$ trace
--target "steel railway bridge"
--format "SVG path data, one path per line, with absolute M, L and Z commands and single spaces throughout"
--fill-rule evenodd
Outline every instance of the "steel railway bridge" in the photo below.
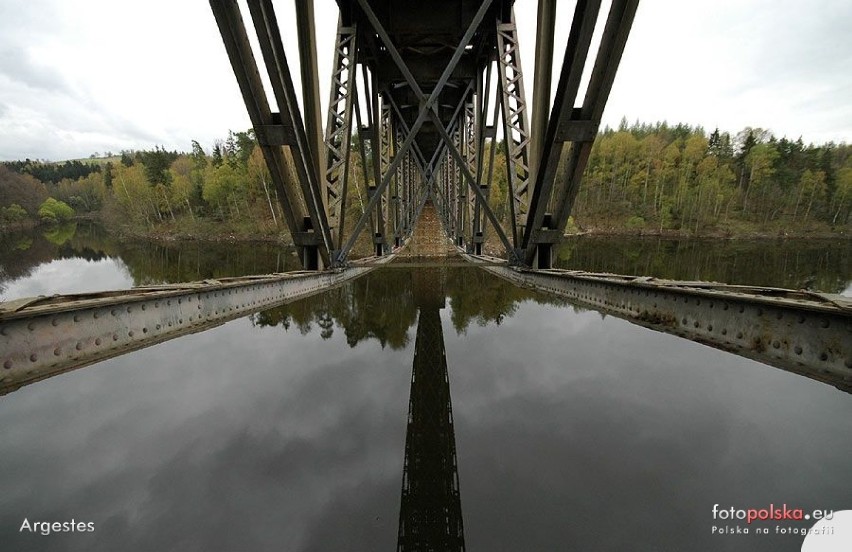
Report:
M 443 226 L 433 231 L 464 260 L 509 280 L 636 323 L 722 349 L 852 391 L 852 305 L 847 298 L 810 292 L 552 270 L 552 250 L 562 237 L 637 8 L 638 0 L 611 0 L 597 51 L 590 53 L 602 1 L 577 0 L 555 92 L 551 99 L 556 0 L 539 0 L 532 108 L 528 104 L 512 0 L 340 0 L 328 107 L 324 118 L 320 107 L 313 0 L 296 0 L 302 110 L 271 0 L 245 0 L 276 106 L 270 105 L 243 15 L 236 0 L 209 0 L 214 16 L 305 271 L 79 295 L 29 298 L 0 304 L 0 393 L 126 352 L 215 326 L 241 316 L 329 289 L 393 261 L 407 247 L 424 206 L 435 211 Z M 419 549 L 417 535 L 428 533 L 463 550 L 452 427 L 419 426 L 428 416 L 414 400 L 421 395 L 451 413 L 442 347 L 422 346 L 418 329 L 414 372 L 425 374 L 433 364 L 432 385 L 413 377 L 399 550 Z M 490 200 L 497 145 L 505 147 L 509 205 L 505 217 L 498 217 Z M 357 220 L 346 220 L 351 174 L 357 169 L 368 199 Z M 430 510 L 417 505 L 416 493 L 439 501 L 418 472 L 439 478 L 449 507 Z M 350 256 L 358 239 L 371 242 L 375 257 L 353 261 Z M 423 306 L 421 324 L 434 330 L 438 299 Z M 422 460 L 433 440 L 452 458 Z M 501 245 L 502 257 L 484 256 L 486 240 Z M 587 89 L 577 102 L 586 63 L 591 63 Z M 434 515 L 458 511 L 434 527 Z
M 540 0 L 532 114 L 526 95 L 512 0 L 341 0 L 326 122 L 322 133 L 312 1 L 296 1 L 302 89 L 303 117 L 271 0 L 248 0 L 248 7 L 278 110 L 270 107 L 239 5 L 232 0 L 210 2 L 253 125 L 280 198 L 288 226 L 307 269 L 344 266 L 359 235 L 368 230 L 377 255 L 389 253 L 410 235 L 419 211 L 428 199 L 437 207 L 447 234 L 464 252 L 481 255 L 487 232 L 495 233 L 511 265 L 550 268 L 552 246 L 561 240 L 636 11 L 639 0 L 614 0 L 609 11 L 581 106 L 574 107 L 601 8 L 601 0 L 578 1 L 554 98 L 550 99 L 557 1 Z M 354 132 L 369 200 L 363 213 L 355 223 L 345 220 Z M 501 221 L 489 201 L 499 131 L 505 148 L 509 214 Z M 567 143 L 570 151 L 561 179 L 556 180 L 557 168 Z

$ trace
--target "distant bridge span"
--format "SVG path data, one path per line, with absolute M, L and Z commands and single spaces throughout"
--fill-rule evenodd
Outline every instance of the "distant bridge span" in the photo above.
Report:
M 368 229 L 377 255 L 387 254 L 410 235 L 419 209 L 428 197 L 436 204 L 448 236 L 467 253 L 482 254 L 486 232 L 493 232 L 503 246 L 509 264 L 550 268 L 552 247 L 562 237 L 634 17 L 639 0 L 613 0 L 581 107 L 574 106 L 601 6 L 601 0 L 578 0 L 554 98 L 550 99 L 556 0 L 539 0 L 533 111 L 529 110 L 512 0 L 337 0 L 340 9 L 328 107 L 322 132 L 312 0 L 296 1 L 304 114 L 298 108 L 296 91 L 271 0 L 248 0 L 248 8 L 278 108 L 270 107 L 237 0 L 210 0 L 225 46 L 280 199 L 288 226 L 306 269 L 344 265 L 360 234 Z M 499 128 L 504 138 L 509 201 L 506 214 L 498 217 L 489 200 Z M 358 221 L 346 221 L 353 147 L 357 150 L 369 200 Z M 563 179 L 555 177 L 565 144 L 571 145 Z

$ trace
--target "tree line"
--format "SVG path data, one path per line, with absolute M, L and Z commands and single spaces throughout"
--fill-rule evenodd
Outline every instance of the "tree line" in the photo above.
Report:
M 852 146 L 841 144 L 805 145 L 801 139 L 777 138 L 765 129 L 747 128 L 734 135 L 716 129 L 708 135 L 703 128 L 680 124 L 673 126 L 664 123 L 629 125 L 624 119 L 618 129 L 605 128 L 599 135 L 594 145 L 574 210 L 574 216 L 578 223 L 621 225 L 635 229 L 678 230 L 694 234 L 717 230 L 736 233 L 741 228 L 782 228 L 792 232 L 817 226 L 837 231 L 848 226 L 852 204 Z
M 806 145 L 800 140 L 778 139 L 765 129 L 747 128 L 734 135 L 717 129 L 708 134 L 700 126 L 637 123 L 629 126 L 624 119 L 618 129 L 603 128 L 594 145 L 568 228 L 695 234 L 738 234 L 761 228 L 793 233 L 810 229 L 842 233 L 848 228 L 852 203 L 852 146 L 841 144 Z M 246 235 L 280 235 L 286 231 L 276 191 L 252 130 L 228 133 L 227 138 L 215 142 L 209 153 L 195 140 L 188 152 L 170 151 L 162 147 L 140 151 L 124 151 L 116 157 L 59 163 L 25 160 L 0 164 L 0 222 L 51 217 L 38 213 L 50 197 L 49 210 L 54 217 L 68 216 L 63 204 L 80 213 L 98 213 L 109 226 L 120 226 L 141 234 L 177 227 L 206 232 L 229 232 L 240 229 Z M 364 179 L 373 173 L 361 166 L 357 134 L 352 152 L 347 220 L 356 221 L 366 205 L 367 187 Z M 490 197 L 498 216 L 508 216 L 505 159 L 503 143 L 485 144 L 497 149 Z M 556 178 L 565 177 L 562 166 Z

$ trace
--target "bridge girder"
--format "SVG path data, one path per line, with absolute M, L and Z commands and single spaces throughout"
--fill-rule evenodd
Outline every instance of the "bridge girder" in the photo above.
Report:
M 550 248 L 562 237 L 639 0 L 613 0 L 582 108 L 573 108 L 600 6 L 600 0 L 578 0 L 552 109 L 549 95 L 556 0 L 540 0 L 535 78 L 536 100 L 531 127 L 512 0 L 337 0 L 340 11 L 325 137 L 318 136 L 315 38 L 312 32 L 313 3 L 297 3 L 306 125 L 302 121 L 270 0 L 248 0 L 249 7 L 280 112 L 272 112 L 267 105 L 236 0 L 210 0 L 248 109 L 284 207 L 287 224 L 309 267 L 344 265 L 361 234 L 369 227 L 375 254 L 382 255 L 404 242 L 414 225 L 411 217 L 425 196 L 434 194 L 451 240 L 468 252 L 482 253 L 488 219 L 511 264 L 550 267 Z M 490 203 L 499 126 L 506 155 L 507 204 L 504 212 L 495 212 Z M 557 183 L 557 167 L 566 144 L 572 144 L 566 179 Z M 361 212 L 355 221 L 347 221 L 347 206 L 353 191 L 360 198 Z M 353 162 L 352 144 L 356 143 L 361 166 Z M 288 152 L 292 155 L 296 185 L 292 181 Z

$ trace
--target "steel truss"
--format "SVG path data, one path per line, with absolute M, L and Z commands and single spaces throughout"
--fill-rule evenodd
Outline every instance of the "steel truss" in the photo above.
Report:
M 355 95 L 355 79 L 357 40 L 357 30 L 355 26 L 345 27 L 339 20 L 336 38 L 325 139 L 327 165 L 325 169 L 325 198 L 329 216 L 329 221 L 334 240 L 334 250 L 340 249 L 345 221 L 345 199 L 347 194 L 350 164 L 352 127 L 352 112 Z
M 389 35 L 381 23 L 367 0 L 358 0 L 358 4 L 384 47 L 419 103 L 418 115 L 408 132 L 397 155 L 401 164 L 401 157 L 411 149 L 418 131 L 428 119 L 433 123 L 441 139 L 441 148 L 445 148 L 454 166 L 444 165 L 444 180 L 451 170 L 461 175 L 455 180 L 474 192 L 482 208 L 509 252 L 513 255 L 514 251 L 492 210 L 474 178 L 462 151 L 461 134 L 458 141 L 454 141 L 450 134 L 452 129 L 446 128 L 437 113 L 435 108 L 443 90 L 491 5 L 491 0 L 487 0 L 481 4 L 445 69 L 429 95 L 425 94 L 409 69 Z M 394 160 L 377 188 L 377 192 L 370 200 L 368 211 L 376 207 L 380 196 L 387 187 L 396 168 L 397 159 Z M 436 164 L 433 159 L 428 165 L 420 167 L 424 173 L 426 185 L 429 186 L 435 173 Z M 459 196 L 457 186 L 451 198 L 445 197 L 438 200 L 442 205 L 457 207 Z M 442 217 L 453 230 L 458 222 L 457 213 L 450 214 L 445 212 Z M 340 253 L 345 257 L 355 240 L 351 237 Z M 356 233 L 365 225 L 368 219 L 365 213 L 356 226 Z M 438 195 L 442 194 L 441 187 L 437 185 Z M 449 126 L 454 128 L 455 116 Z
M 529 208 L 530 185 L 529 146 L 530 142 L 527 104 L 520 58 L 517 31 L 512 10 L 510 20 L 497 24 L 497 52 L 500 80 L 499 84 L 501 100 L 508 186 L 511 199 L 509 205 L 513 244 L 516 248 L 520 246 Z
M 556 0 L 539 0 L 535 80 L 536 100 L 531 127 L 512 4 L 487 0 L 469 7 L 467 27 L 448 59 L 434 56 L 425 64 L 409 55 L 432 56 L 436 48 L 397 44 L 400 29 L 394 29 L 394 39 L 383 24 L 392 8 L 369 0 L 342 0 L 324 141 L 314 135 L 318 113 L 315 39 L 311 30 L 312 0 L 297 4 L 298 25 L 308 131 L 301 119 L 271 0 L 247 0 L 279 111 L 270 111 L 236 0 L 210 0 L 230 59 L 285 213 L 285 219 L 307 267 L 344 265 L 361 232 L 369 227 L 376 255 L 383 255 L 402 243 L 411 232 L 419 207 L 427 196 L 433 198 L 452 241 L 470 253 L 482 254 L 488 219 L 511 264 L 550 267 L 552 246 L 562 237 L 638 4 L 638 0 L 613 0 L 582 107 L 573 108 L 601 5 L 600 0 L 578 0 L 552 109 L 549 96 Z M 490 203 L 498 125 L 502 129 L 506 158 L 507 201 L 503 212 L 497 213 Z M 363 188 L 354 189 L 362 201 L 361 214 L 353 224 L 346 221 L 350 179 L 361 180 Z M 564 179 L 556 182 L 556 173 L 565 144 L 571 144 Z M 353 135 L 357 132 L 361 171 L 353 173 Z M 425 125 L 429 127 L 428 152 L 420 151 L 417 137 Z M 402 105 L 394 105 L 393 96 L 401 86 L 408 90 Z M 447 63 L 439 77 L 434 63 Z M 426 81 L 419 82 L 407 63 L 413 67 Z M 462 97 L 452 117 L 445 116 Z M 290 174 L 290 156 L 296 175 Z

